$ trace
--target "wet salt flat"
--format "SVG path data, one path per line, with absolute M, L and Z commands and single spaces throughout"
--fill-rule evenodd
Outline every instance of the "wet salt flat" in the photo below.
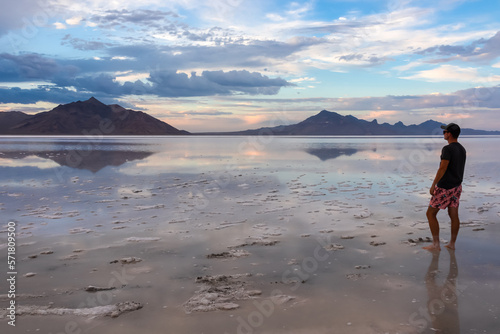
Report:
M 2 333 L 73 333 L 137 333 L 349 333 L 497 333 L 499 328 L 500 271 L 498 255 L 500 137 L 465 137 L 459 139 L 469 152 L 460 210 L 462 223 L 456 251 L 433 254 L 421 249 L 430 236 L 425 215 L 429 197 L 428 191 L 438 167 L 443 138 L 415 137 L 110 137 L 102 138 L 0 137 L 0 262 L 7 263 L 7 222 L 17 222 L 17 327 L 6 327 L 7 291 L 0 291 L 0 313 Z M 442 240 L 450 238 L 447 214 L 439 213 Z M 2 283 L 9 270 L 0 267 Z

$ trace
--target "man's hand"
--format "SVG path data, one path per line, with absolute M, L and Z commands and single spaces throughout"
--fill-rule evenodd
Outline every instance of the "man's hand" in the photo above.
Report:
M 441 179 L 444 175 L 447 169 L 449 164 L 449 160 L 446 160 L 442 159 L 440 163 L 440 165 L 435 177 L 434 181 L 430 189 L 430 194 L 434 196 L 435 189 L 436 185 Z

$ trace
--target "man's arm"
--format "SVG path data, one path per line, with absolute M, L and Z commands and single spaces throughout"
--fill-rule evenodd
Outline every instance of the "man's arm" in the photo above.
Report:
M 449 164 L 449 160 L 446 160 L 442 159 L 440 163 L 440 165 L 435 177 L 435 178 L 430 189 L 430 194 L 433 195 L 434 195 L 435 186 L 444 175 L 447 169 Z

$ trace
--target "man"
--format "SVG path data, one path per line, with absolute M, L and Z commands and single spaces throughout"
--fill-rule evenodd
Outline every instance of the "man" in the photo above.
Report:
M 437 219 L 437 214 L 439 210 L 448 208 L 448 213 L 451 220 L 451 240 L 445 247 L 452 250 L 455 250 L 455 244 L 459 230 L 460 222 L 458 213 L 459 201 L 462 189 L 462 183 L 466 158 L 466 151 L 462 145 L 457 140 L 461 131 L 459 126 L 453 122 L 442 126 L 444 139 L 449 143 L 442 150 L 440 165 L 430 189 L 430 193 L 432 197 L 426 214 L 429 222 L 429 226 L 432 234 L 433 240 L 433 244 L 422 248 L 432 251 L 440 251 L 439 228 L 439 223 Z

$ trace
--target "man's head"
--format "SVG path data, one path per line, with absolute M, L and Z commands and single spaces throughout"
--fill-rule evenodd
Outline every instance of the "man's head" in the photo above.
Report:
M 450 133 L 454 138 L 458 138 L 460 134 L 461 130 L 459 126 L 457 124 L 453 123 L 450 123 L 446 125 L 442 125 L 441 127 L 444 131 L 443 130 L 443 134 Z

